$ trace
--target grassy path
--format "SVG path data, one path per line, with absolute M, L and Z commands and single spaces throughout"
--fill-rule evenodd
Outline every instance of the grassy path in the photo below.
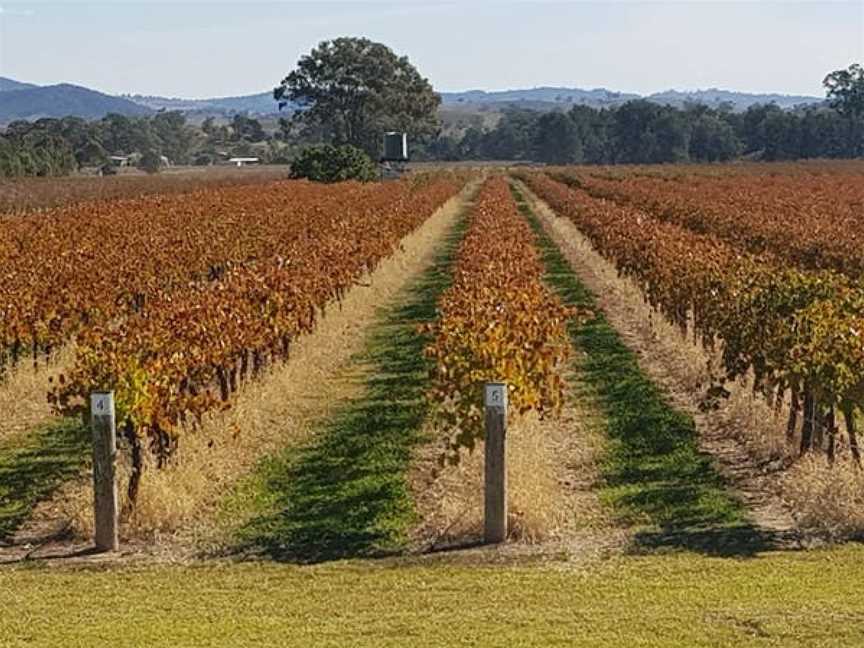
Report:
M 694 423 L 691 417 L 673 408 L 661 392 L 640 368 L 636 357 L 599 310 L 593 295 L 579 280 L 528 204 L 514 186 L 514 194 L 536 232 L 547 270 L 547 280 L 567 304 L 592 307 L 598 315 L 585 325 L 571 327 L 571 339 L 583 357 L 579 367 L 579 377 L 607 421 L 608 448 L 601 469 L 604 482 L 601 495 L 622 522 L 639 527 L 636 538 L 639 548 L 683 548 L 725 555 L 749 555 L 766 547 L 767 539 L 747 521 L 746 511 L 740 502 L 731 496 L 708 455 L 699 451 Z
M 368 374 L 362 394 L 348 402 L 320 428 L 311 445 L 287 451 L 264 462 L 244 488 L 243 500 L 254 502 L 255 518 L 237 532 L 240 547 L 283 561 L 315 562 L 348 557 L 378 555 L 398 550 L 405 542 L 405 532 L 414 520 L 414 509 L 406 479 L 413 447 L 423 441 L 421 430 L 427 407 L 425 394 L 428 366 L 422 351 L 427 338 L 418 331 L 420 325 L 435 319 L 437 297 L 450 283 L 449 267 L 464 225 L 459 221 L 443 243 L 431 267 L 381 309 L 379 321 L 372 332 L 365 351 L 354 361 Z
M 51 495 L 61 484 L 81 471 L 90 455 L 90 444 L 89 433 L 79 422 L 66 419 L 50 424 L 31 434 L 20 435 L 0 444 L 0 545 L 10 540 L 18 529 L 28 518 L 36 504 Z

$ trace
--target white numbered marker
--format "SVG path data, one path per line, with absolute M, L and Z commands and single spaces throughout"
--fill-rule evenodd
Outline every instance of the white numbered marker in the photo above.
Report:
M 485 386 L 485 407 L 506 409 L 507 403 L 507 392 L 506 385 L 502 383 L 490 383 Z
M 93 393 L 91 396 L 91 411 L 94 416 L 114 416 L 114 401 L 112 393 Z

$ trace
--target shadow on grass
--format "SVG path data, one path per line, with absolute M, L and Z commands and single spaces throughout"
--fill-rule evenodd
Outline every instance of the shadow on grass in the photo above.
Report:
M 635 542 L 629 553 L 642 554 L 654 551 L 682 550 L 695 552 L 714 557 L 727 558 L 752 558 L 765 551 L 800 547 L 798 534 L 794 531 L 782 532 L 766 532 L 744 521 L 744 523 L 708 528 L 673 528 L 656 531 L 645 531 L 635 534 Z
M 308 563 L 351 557 L 384 555 L 397 551 L 404 545 L 406 528 L 414 521 L 414 510 L 406 475 L 413 447 L 423 440 L 421 429 L 427 411 L 426 394 L 428 367 L 423 351 L 428 338 L 419 332 L 420 325 L 435 319 L 437 298 L 450 282 L 449 269 L 465 224 L 460 224 L 451 232 L 430 269 L 396 298 L 392 307 L 383 308 L 364 353 L 357 359 L 371 368 L 363 395 L 346 403 L 323 427 L 310 447 L 291 450 L 262 464 L 255 478 L 252 497 L 261 513 L 237 533 L 242 549 L 263 553 L 277 560 Z
M 514 194 L 535 232 L 547 270 L 546 281 L 570 305 L 594 308 L 596 316 L 585 324 L 571 323 L 570 333 L 573 343 L 584 355 L 579 364 L 580 374 L 599 404 L 605 417 L 608 445 L 601 466 L 603 481 L 601 497 L 624 523 L 644 526 L 648 529 L 637 533 L 635 551 L 678 548 L 721 556 L 751 556 L 774 545 L 776 539 L 765 535 L 747 522 L 744 505 L 729 493 L 727 486 L 712 464 L 711 457 L 698 450 L 696 429 L 692 418 L 669 405 L 661 392 L 639 367 L 635 354 L 627 348 L 597 307 L 594 297 L 578 279 L 559 249 L 544 231 L 539 221 L 514 186 Z
M 0 446 L 0 543 L 9 541 L 18 528 L 28 518 L 36 504 L 50 496 L 63 482 L 77 475 L 85 464 L 90 454 L 90 439 L 88 431 L 77 421 L 66 419 L 55 423 L 23 438 L 14 439 Z

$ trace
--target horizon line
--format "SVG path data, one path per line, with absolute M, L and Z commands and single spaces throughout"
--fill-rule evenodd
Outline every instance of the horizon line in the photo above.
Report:
M 635 95 L 639 97 L 645 97 L 672 92 L 687 94 L 715 91 L 752 95 L 775 95 L 785 97 L 803 97 L 813 99 L 826 99 L 817 95 L 793 93 L 784 91 L 771 91 L 761 90 L 757 91 L 726 88 L 716 86 L 688 88 L 676 87 L 670 87 L 645 94 L 629 90 L 618 90 L 602 86 L 589 88 L 585 87 L 561 85 L 536 85 L 531 87 L 525 86 L 519 87 L 490 89 L 475 87 L 462 90 L 443 90 L 433 89 L 438 94 L 465 94 L 473 92 L 480 92 L 488 94 L 537 90 L 576 90 L 586 92 L 602 91 L 625 95 Z M 160 98 L 170 100 L 203 101 L 243 97 L 265 94 L 268 90 L 255 91 L 243 93 L 192 97 L 127 91 L 116 93 L 69 81 L 62 81 L 44 84 L 38 84 L 9 77 L 1 76 L 6 80 L 38 87 L 48 87 L 60 85 L 71 85 L 102 93 L 109 96 L 122 97 L 130 97 L 135 96 Z

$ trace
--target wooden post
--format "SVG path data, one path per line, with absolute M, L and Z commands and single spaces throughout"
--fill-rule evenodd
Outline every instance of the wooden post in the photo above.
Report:
M 486 543 L 500 543 L 506 540 L 508 533 L 506 447 L 507 411 L 507 385 L 503 383 L 486 383 L 484 392 L 485 414 L 485 521 L 484 535 Z
M 119 547 L 118 527 L 119 523 L 118 495 L 116 476 L 116 458 L 117 452 L 114 396 L 113 392 L 94 392 L 91 396 L 91 425 L 93 445 L 94 511 L 95 535 L 95 546 L 98 551 L 117 551 Z

